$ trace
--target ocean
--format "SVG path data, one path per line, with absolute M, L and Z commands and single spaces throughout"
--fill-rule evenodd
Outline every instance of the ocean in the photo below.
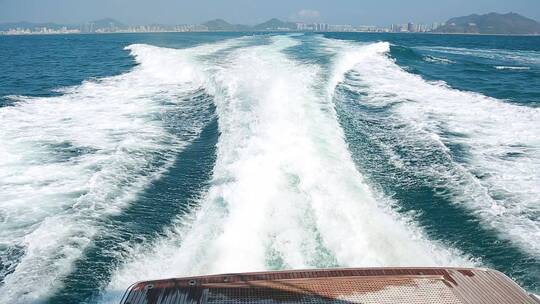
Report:
M 127 287 L 135 281 L 203 274 L 283 269 L 386 266 L 470 266 L 494 268 L 507 274 L 530 292 L 540 293 L 540 37 L 351 33 L 158 33 L 86 35 L 0 36 L 0 303 L 117 303 Z

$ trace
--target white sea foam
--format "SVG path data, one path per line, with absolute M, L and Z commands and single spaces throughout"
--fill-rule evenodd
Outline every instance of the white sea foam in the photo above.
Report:
M 424 61 L 439 64 L 451 64 L 455 63 L 455 62 L 447 58 L 438 57 L 434 56 L 424 56 L 423 59 Z
M 175 135 L 168 131 L 163 115 L 189 106 L 181 98 L 202 86 L 197 66 L 192 64 L 194 56 L 209 53 L 228 46 L 226 42 L 214 45 L 201 46 L 186 50 L 165 49 L 146 45 L 133 45 L 127 48 L 140 64 L 129 73 L 94 81 L 87 81 L 78 86 L 62 89 L 62 96 L 45 98 L 15 97 L 16 105 L 0 108 L 0 220 L 0 254 L 3 261 L 18 257 L 1 276 L 5 276 L 3 285 L 0 285 L 0 303 L 26 303 L 45 300 L 46 296 L 59 287 L 60 279 L 71 270 L 72 264 L 100 231 L 98 222 L 108 215 L 116 214 L 136 197 L 138 192 L 165 169 L 189 138 Z M 188 121 L 191 135 L 203 127 L 197 121 Z
M 494 67 L 498 70 L 530 70 L 530 67 L 518 66 L 496 66 Z
M 536 51 L 514 50 L 492 49 L 459 48 L 455 47 L 417 47 L 417 49 L 445 54 L 461 55 L 478 57 L 482 58 L 506 61 L 510 61 L 528 64 L 533 64 L 537 65 L 540 64 L 540 52 Z
M 367 186 L 352 161 L 327 91 L 315 89 L 324 77 L 318 66 L 298 63 L 288 58 L 282 51 L 298 42 L 290 37 L 275 37 L 270 45 L 239 49 L 226 58 L 208 83 L 216 102 L 221 136 L 218 145 L 218 154 L 211 187 L 201 201 L 200 209 L 190 219 L 179 219 L 178 225 L 171 230 L 168 237 L 134 250 L 130 258 L 115 273 L 105 296 L 105 302 L 116 302 L 119 294 L 135 280 L 225 272 L 250 271 L 278 268 L 324 267 L 329 265 L 358 266 L 453 265 L 468 263 L 448 250 L 426 240 L 418 230 L 384 208 Z M 338 64 L 336 76 L 329 79 L 333 83 L 339 82 L 342 73 Z
M 437 163 L 433 163 L 432 168 L 424 173 L 433 179 L 443 181 L 446 187 L 452 188 L 454 201 L 467 207 L 481 218 L 487 226 L 494 227 L 505 237 L 510 239 L 535 256 L 540 256 L 540 187 L 540 109 L 512 104 L 472 92 L 465 92 L 450 88 L 442 82 L 427 82 L 420 77 L 406 72 L 387 56 L 389 45 L 383 42 L 369 45 L 357 46 L 340 44 L 332 41 L 331 45 L 340 45 L 335 49 L 339 56 L 339 69 L 352 71 L 349 86 L 365 94 L 359 102 L 374 105 L 392 105 L 398 121 L 407 123 L 413 130 L 405 137 L 416 137 L 418 142 L 431 142 L 433 148 L 448 152 L 448 159 L 452 159 L 446 142 L 461 145 L 466 148 L 465 164 L 456 163 L 452 171 L 440 170 Z

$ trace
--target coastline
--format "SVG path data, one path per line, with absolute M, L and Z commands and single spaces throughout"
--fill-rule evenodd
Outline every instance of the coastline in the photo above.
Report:
M 540 34 L 496 34 L 474 33 L 455 33 L 433 32 L 399 32 L 365 31 L 282 31 L 276 30 L 260 31 L 208 31 L 153 31 L 129 32 L 125 31 L 111 32 L 92 32 L 70 33 L 36 33 L 14 34 L 10 34 L 0 33 L 0 37 L 13 36 L 53 36 L 88 35 L 94 35 L 127 34 L 149 34 L 153 33 L 157 34 L 162 33 L 312 33 L 316 34 L 335 33 L 351 33 L 374 34 L 393 34 L 416 35 L 444 35 L 467 36 L 492 36 L 515 37 L 540 37 Z

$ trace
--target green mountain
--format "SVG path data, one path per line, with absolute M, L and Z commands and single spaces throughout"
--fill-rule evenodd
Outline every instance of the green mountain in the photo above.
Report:
M 222 19 L 213 19 L 202 24 L 207 27 L 209 31 L 249 31 L 250 27 L 245 25 L 231 24 L 226 21 Z
M 10 29 L 21 28 L 34 30 L 35 29 L 45 27 L 53 29 L 59 29 L 65 26 L 69 29 L 79 29 L 83 32 L 93 32 L 100 31 L 110 32 L 116 30 L 128 29 L 128 26 L 114 19 L 108 18 L 102 19 L 93 21 L 80 25 L 67 25 L 51 23 L 33 23 L 27 22 L 5 23 L 0 23 L 0 31 L 6 31 Z M 228 31 L 232 32 L 247 31 L 287 31 L 296 30 L 296 23 L 292 22 L 285 22 L 275 18 L 274 18 L 262 23 L 252 26 L 237 24 L 232 24 L 222 19 L 216 19 L 208 21 L 202 24 L 207 27 L 209 31 Z M 167 25 L 159 25 L 163 28 L 167 28 Z
M 296 30 L 296 23 L 290 22 L 285 22 L 275 18 L 274 18 L 262 23 L 252 26 L 237 24 L 232 24 L 222 19 L 215 19 L 206 22 L 202 24 L 207 27 L 209 31 L 265 31 L 288 30 Z
M 496 13 L 488 13 L 490 14 L 480 15 L 475 14 L 467 16 L 453 18 L 447 21 L 445 25 L 436 29 L 436 32 L 447 33 L 462 33 L 485 34 L 509 34 L 532 35 L 536 35 L 540 34 L 540 23 L 532 19 L 530 19 L 515 13 L 500 14 Z
M 275 18 L 274 18 L 260 24 L 254 26 L 253 29 L 258 31 L 287 30 L 295 30 L 296 28 L 296 23 L 292 22 L 285 22 Z

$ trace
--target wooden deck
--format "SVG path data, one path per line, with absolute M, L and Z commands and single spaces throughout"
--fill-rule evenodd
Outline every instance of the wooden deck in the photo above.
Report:
M 504 274 L 490 269 L 464 268 L 359 268 L 355 269 L 337 269 L 303 270 L 231 274 L 203 276 L 140 282 L 133 285 L 126 291 L 121 304 L 164 304 L 209 303 L 245 304 L 266 303 L 338 303 L 393 304 L 400 303 L 483 304 L 540 304 L 537 300 L 530 295 Z

